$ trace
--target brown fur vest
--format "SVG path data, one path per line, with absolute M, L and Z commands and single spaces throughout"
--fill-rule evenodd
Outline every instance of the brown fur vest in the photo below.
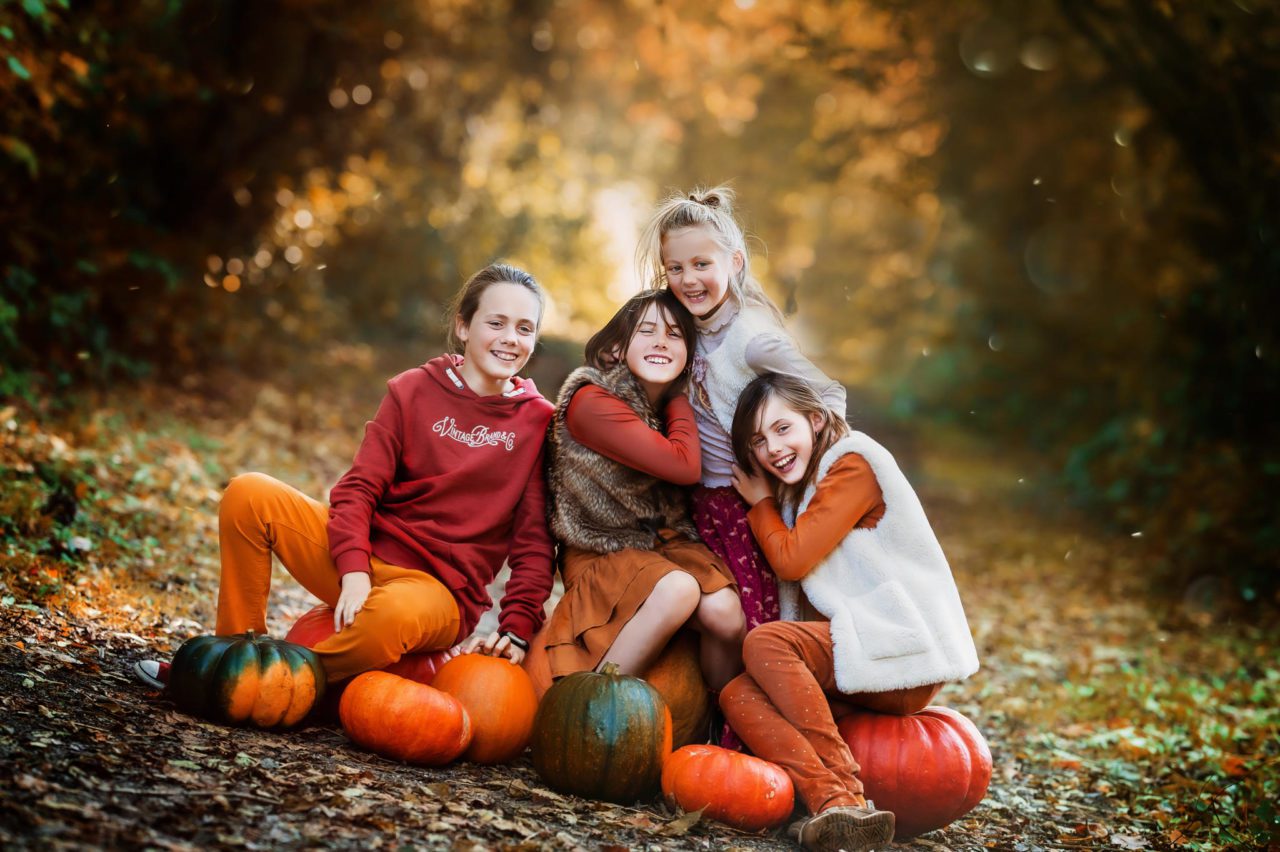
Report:
M 566 421 L 568 406 L 575 392 L 587 384 L 596 385 L 624 401 L 650 428 L 662 431 L 666 425 L 624 363 L 605 372 L 584 365 L 570 374 L 561 388 L 551 430 L 551 464 L 549 481 L 552 504 L 550 525 L 554 534 L 565 544 L 596 553 L 609 553 L 627 548 L 652 549 L 656 543 L 655 528 L 668 527 L 697 541 L 696 530 L 690 519 L 687 496 L 684 489 L 613 460 L 583 446 L 571 436 Z

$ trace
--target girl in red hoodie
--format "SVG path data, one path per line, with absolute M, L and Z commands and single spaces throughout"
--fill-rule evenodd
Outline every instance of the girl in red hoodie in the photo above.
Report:
M 408 652 L 447 648 L 461 642 L 462 649 L 505 656 L 518 664 L 543 619 L 543 607 L 552 587 L 552 543 L 546 525 L 543 440 L 554 409 L 529 380 L 518 377 L 534 349 L 545 300 L 541 288 L 526 271 L 495 263 L 474 274 L 456 297 L 449 337 L 456 354 L 445 354 L 393 378 L 348 471 L 331 490 L 329 508 L 268 475 L 249 473 L 232 479 L 219 506 L 222 575 L 215 633 L 264 632 L 273 553 L 313 595 L 334 608 L 335 634 L 315 646 L 331 682 L 389 665 Z M 481 614 L 492 605 L 486 589 L 505 560 L 513 570 L 501 606 L 498 630 L 489 636 L 470 636 Z M 152 686 L 166 681 L 167 665 L 145 660 L 134 668 Z

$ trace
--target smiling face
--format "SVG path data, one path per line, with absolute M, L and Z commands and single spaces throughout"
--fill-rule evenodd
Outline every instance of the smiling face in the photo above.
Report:
M 760 410 L 760 416 L 749 442 L 752 455 L 761 470 L 789 485 L 794 485 L 802 479 L 813 455 L 816 433 L 823 425 L 822 418 L 815 413 L 807 417 L 791 408 L 776 394 L 771 394 Z
M 481 295 L 475 312 L 467 323 L 460 315 L 457 319 L 456 337 L 464 344 L 462 373 L 471 389 L 482 396 L 500 393 L 506 389 L 509 382 L 526 364 L 535 346 L 541 306 L 536 295 L 523 285 L 500 281 L 487 287 Z
M 683 305 L 697 318 L 707 317 L 723 304 L 730 292 L 730 279 L 743 268 L 743 257 L 737 252 L 730 253 L 720 246 L 707 226 L 696 226 L 669 231 L 662 240 L 662 261 L 668 285 Z
M 673 382 L 679 378 L 687 363 L 687 343 L 674 319 L 656 301 L 646 308 L 627 347 L 625 357 L 628 368 L 646 390 L 651 401 L 656 402 Z

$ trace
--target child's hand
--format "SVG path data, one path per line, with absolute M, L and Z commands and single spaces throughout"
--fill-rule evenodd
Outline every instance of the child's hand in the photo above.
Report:
M 750 473 L 744 471 L 735 464 L 732 468 L 732 485 L 750 506 L 754 506 L 763 499 L 773 496 L 769 483 L 764 476 L 753 469 Z
M 335 632 L 339 632 L 354 621 L 355 616 L 362 608 L 371 590 L 371 575 L 363 572 L 353 572 L 343 576 L 341 580 L 341 592 L 334 609 L 334 626 Z
M 519 665 L 524 658 L 526 652 L 510 640 L 510 638 L 499 632 L 494 632 L 485 637 L 478 635 L 473 635 L 456 648 L 459 653 L 481 653 L 493 656 L 505 656 L 514 664 Z

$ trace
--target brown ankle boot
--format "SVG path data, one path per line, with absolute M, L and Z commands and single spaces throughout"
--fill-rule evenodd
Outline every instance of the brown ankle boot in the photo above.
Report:
M 867 807 L 849 806 L 840 806 L 829 808 L 809 818 L 798 825 L 797 840 L 804 849 L 814 852 L 871 852 L 891 842 L 894 834 L 895 818 L 892 812 L 876 810 L 870 801 Z

